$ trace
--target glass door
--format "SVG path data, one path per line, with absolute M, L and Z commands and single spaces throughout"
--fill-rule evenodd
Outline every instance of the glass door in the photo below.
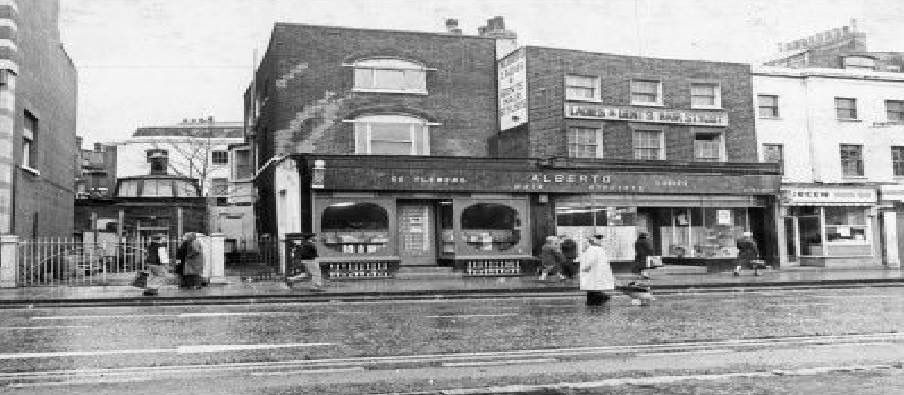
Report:
M 433 204 L 426 202 L 400 202 L 397 205 L 398 215 L 399 249 L 401 266 L 428 265 L 436 265 L 435 218 Z

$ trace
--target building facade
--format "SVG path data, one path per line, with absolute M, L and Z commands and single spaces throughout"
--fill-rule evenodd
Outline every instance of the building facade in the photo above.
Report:
M 68 236 L 72 233 L 74 192 L 73 179 L 76 152 L 76 121 L 77 75 L 74 65 L 60 42 L 58 24 L 59 0 L 16 1 L 11 0 L 0 3 L 0 93 L 0 111 L 0 234 L 14 234 L 24 237 L 53 236 Z
M 113 145 L 95 143 L 91 149 L 82 148 L 82 138 L 78 135 L 76 139 L 77 153 L 75 167 L 75 181 L 76 199 L 81 199 L 93 197 L 108 197 L 112 195 L 116 182 L 117 147 Z
M 854 266 L 899 265 L 900 249 L 898 233 L 901 198 L 898 191 L 904 178 L 904 80 L 901 73 L 875 71 L 864 69 L 788 68 L 758 67 L 753 77 L 757 103 L 757 131 L 761 160 L 781 163 L 783 168 L 783 216 L 785 239 L 782 243 L 784 260 L 792 264 L 828 266 Z

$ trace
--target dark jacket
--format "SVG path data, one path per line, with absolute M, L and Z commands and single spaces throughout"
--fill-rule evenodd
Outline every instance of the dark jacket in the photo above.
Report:
M 180 247 L 180 252 L 182 259 L 182 270 L 184 275 L 200 275 L 203 271 L 203 256 L 201 251 L 200 244 L 196 239 L 191 241 L 184 241 Z
M 561 251 L 563 255 L 568 261 L 572 261 L 577 258 L 578 254 L 578 245 L 574 240 L 570 239 L 566 239 L 560 244 Z
M 547 269 L 553 269 L 557 270 L 561 269 L 562 263 L 565 263 L 565 258 L 561 251 L 557 247 L 545 245 L 541 249 L 540 256 L 539 256 L 542 266 Z
M 159 247 L 163 246 L 155 241 L 151 241 L 147 246 L 147 256 L 146 263 L 149 265 L 159 265 L 161 261 L 159 254 Z
M 738 255 L 738 259 L 743 261 L 747 261 L 752 260 L 758 258 L 759 254 L 756 242 L 753 239 L 745 237 L 737 241 Z
M 301 244 L 297 245 L 293 248 L 293 258 L 297 260 L 311 260 L 317 258 L 318 256 L 317 250 L 315 245 L 309 241 L 305 239 Z
M 635 263 L 641 265 L 646 265 L 647 257 L 655 255 L 655 252 L 653 248 L 652 244 L 649 239 L 645 238 L 638 238 L 634 244 L 635 254 Z

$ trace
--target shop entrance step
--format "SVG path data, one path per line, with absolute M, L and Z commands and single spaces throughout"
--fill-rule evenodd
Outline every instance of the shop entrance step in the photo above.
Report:
M 461 273 L 454 272 L 452 267 L 436 266 L 400 266 L 398 270 L 393 277 L 397 279 L 421 279 L 458 278 L 462 277 Z

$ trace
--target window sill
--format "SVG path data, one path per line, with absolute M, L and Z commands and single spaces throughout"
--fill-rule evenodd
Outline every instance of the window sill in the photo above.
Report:
M 582 98 L 568 98 L 566 97 L 566 101 L 572 102 L 576 102 L 597 103 L 602 103 L 602 99 L 600 98 L 594 98 L 590 99 Z
M 41 174 L 39 170 L 27 166 L 21 165 L 20 164 L 19 168 L 35 176 L 40 176 Z
M 724 108 L 720 106 L 691 106 L 691 109 L 696 110 L 724 110 Z
M 631 105 L 629 106 L 648 107 L 664 107 L 664 103 L 645 103 L 633 102 L 629 104 Z
M 837 121 L 842 122 L 850 122 L 854 123 L 863 122 L 863 120 L 861 119 L 845 119 L 837 118 Z
M 401 94 L 424 95 L 428 95 L 428 92 L 424 90 L 405 90 L 383 89 L 355 88 L 352 88 L 352 92 L 361 93 L 382 93 Z
M 758 119 L 771 120 L 782 120 L 782 118 L 780 117 L 759 116 L 758 115 Z
M 867 180 L 869 178 L 866 176 L 842 176 L 842 180 L 849 181 L 858 181 L 858 182 Z

